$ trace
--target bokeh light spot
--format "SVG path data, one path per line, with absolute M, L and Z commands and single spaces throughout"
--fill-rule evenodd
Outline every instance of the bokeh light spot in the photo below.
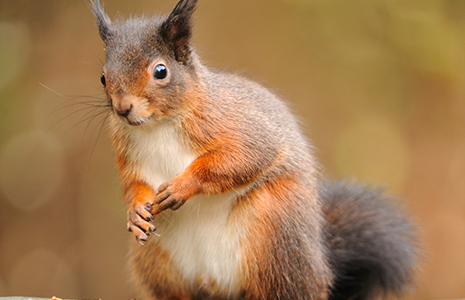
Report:
M 10 282 L 10 292 L 15 295 L 32 296 L 42 296 L 57 295 L 64 298 L 73 298 L 78 297 L 79 287 L 77 277 L 68 263 L 57 254 L 43 248 L 39 248 L 31 252 L 24 257 L 16 264 L 11 273 Z
M 64 154 L 61 145 L 57 139 L 41 130 L 33 130 L 18 135 L 6 143 L 0 150 L 0 191 L 5 195 L 9 202 L 18 208 L 28 211 L 31 211 L 49 201 L 62 181 L 64 174 Z

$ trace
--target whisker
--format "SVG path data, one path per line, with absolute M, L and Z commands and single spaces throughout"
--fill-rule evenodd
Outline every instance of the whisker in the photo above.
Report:
M 87 118 L 87 120 L 90 120 L 86 126 L 84 133 L 88 133 L 87 132 L 90 126 L 94 121 L 95 119 L 106 112 L 108 111 L 102 111 Z M 94 129 L 92 132 L 91 137 L 92 138 L 94 134 L 95 128 Z M 98 122 L 96 126 L 98 126 L 99 123 Z M 107 112 L 110 113 L 112 112 Z
M 104 104 L 109 105 L 108 100 L 95 96 L 89 96 L 77 95 L 79 96 L 68 97 L 64 98 L 68 101 L 72 102 L 72 104 L 80 104 L 90 106 L 100 105 Z M 85 101 L 81 101 L 78 99 L 86 99 Z
M 59 107 L 55 109 L 48 114 L 49 118 L 53 114 L 55 114 L 60 111 L 68 109 L 73 108 L 78 105 L 83 107 L 76 109 L 62 117 L 51 126 L 47 131 L 49 131 L 66 119 L 73 115 L 85 112 L 77 123 L 70 127 L 66 132 L 67 133 L 72 129 L 76 127 L 86 121 L 91 121 L 87 125 L 84 134 L 87 130 L 87 129 L 96 117 L 105 112 L 111 107 L 107 99 L 96 95 L 83 95 L 67 96 L 62 94 L 39 82 L 40 85 L 45 88 L 49 91 L 71 102 L 72 103 L 63 104 Z M 97 112 L 101 109 L 103 112 Z M 88 117 L 90 113 L 92 116 Z
M 62 94 L 39 82 L 39 84 L 51 92 L 70 101 L 75 101 L 73 102 L 87 105 L 88 104 L 106 102 L 107 100 L 106 98 L 102 98 L 96 95 L 79 95 L 67 96 Z M 97 100 L 99 101 L 77 101 L 77 99 L 81 99 L 80 98 Z
M 98 109 L 103 108 L 101 109 L 109 108 L 112 106 L 111 105 L 103 103 L 70 103 L 66 105 L 64 105 L 54 110 L 50 113 L 49 112 L 49 117 L 53 114 L 66 109 L 77 106 L 86 106 L 81 109 Z
M 94 136 L 95 130 L 99 125 L 100 127 L 100 128 L 99 132 L 97 136 L 97 141 L 101 135 L 104 125 L 107 119 L 110 115 L 110 111 L 103 119 L 98 122 L 92 133 L 92 136 Z
M 66 100 L 74 102 L 76 104 L 92 105 L 101 103 L 108 102 L 106 98 L 101 98 L 96 96 L 86 95 L 76 95 L 78 96 L 68 97 L 67 96 Z M 92 100 L 79 101 L 79 99 L 90 99 Z
M 40 82 L 39 83 L 40 85 L 51 92 L 61 97 L 65 98 L 69 100 L 73 99 L 74 96 L 67 96 L 56 91 L 51 88 Z M 77 96 L 80 97 L 94 97 L 92 96 L 83 95 L 81 96 Z M 100 99 L 102 98 L 97 98 Z
M 100 67 L 99 65 L 100 69 L 99 68 L 100 72 L 105 64 L 100 57 L 101 56 L 96 55 L 95 53 L 91 53 L 89 52 L 90 54 L 100 62 Z M 94 66 L 97 66 L 95 63 Z
M 82 109 L 86 109 L 103 108 L 112 107 L 108 104 L 104 104 L 100 103 L 101 104 L 94 103 L 96 104 L 91 103 L 87 103 L 83 102 L 84 103 L 72 103 L 65 105 L 62 106 L 54 110 L 50 113 L 49 112 L 49 116 L 58 112 L 65 109 L 76 106 L 80 105 L 84 105 L 87 106 Z
M 102 68 L 103 64 L 101 60 L 99 58 L 99 62 L 100 60 L 101 65 L 96 64 L 84 61 L 79 61 L 78 63 L 90 66 L 94 68 L 96 70 L 101 72 L 102 70 Z
M 75 110 L 61 118 L 52 125 L 47 131 L 49 131 L 64 120 L 70 117 L 71 116 L 83 111 L 87 110 L 91 110 L 89 111 L 91 112 L 98 108 L 92 107 L 85 107 Z M 87 112 L 84 116 L 88 114 L 89 112 Z
M 106 110 L 98 112 L 98 113 L 94 115 L 89 116 L 88 117 L 89 113 L 96 111 L 94 110 L 91 111 L 86 113 L 79 121 L 66 131 L 66 133 L 67 133 L 74 128 L 81 124 L 90 120 L 91 120 L 86 127 L 86 131 L 87 129 L 87 128 L 94 119 L 100 115 L 106 112 Z
M 76 123 L 71 125 L 65 132 L 65 134 L 74 129 L 82 124 L 87 123 L 83 132 L 82 137 L 88 136 L 91 130 L 91 127 L 93 127 L 89 142 L 93 144 L 89 158 L 89 168 L 91 160 L 106 124 L 108 119 L 112 113 L 112 105 L 108 100 L 106 95 L 102 93 L 102 88 L 98 89 L 99 94 L 89 95 L 65 95 L 56 91 L 42 83 L 38 82 L 42 87 L 65 100 L 60 103 L 48 114 L 50 115 L 60 113 L 63 117 L 59 118 L 48 130 L 50 130 L 66 119 L 77 114 L 79 115 L 79 119 Z M 101 72 L 102 66 L 85 62 L 79 62 L 93 67 Z M 103 66 L 103 62 L 100 59 L 100 62 Z M 68 113 L 70 109 L 72 112 Z
M 92 137 L 95 131 L 95 128 L 97 128 L 97 126 L 101 125 L 100 128 L 99 132 L 92 148 L 91 153 L 89 159 L 89 166 L 90 168 L 90 164 L 92 156 L 95 150 L 97 144 L 102 132 L 106 121 L 111 114 L 111 111 L 109 111 L 105 117 L 98 123 L 94 129 L 94 132 L 92 133 Z

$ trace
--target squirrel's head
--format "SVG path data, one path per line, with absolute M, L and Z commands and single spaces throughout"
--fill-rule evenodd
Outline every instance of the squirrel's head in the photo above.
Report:
M 123 21 L 112 22 L 100 5 L 99 0 L 91 1 L 92 9 L 97 19 L 97 23 L 100 35 L 105 44 L 106 54 L 106 59 L 101 80 L 113 110 L 113 115 L 129 125 L 136 126 L 153 122 L 157 122 L 175 115 L 187 105 L 187 92 L 195 83 L 196 73 L 194 60 L 190 41 L 192 34 L 192 17 L 197 0 L 180 0 L 172 12 L 165 17 L 141 18 L 133 18 Z

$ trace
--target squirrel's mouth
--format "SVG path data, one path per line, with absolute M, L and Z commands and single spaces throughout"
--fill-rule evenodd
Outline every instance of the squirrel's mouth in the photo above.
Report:
M 139 117 L 130 115 L 126 116 L 123 116 L 116 114 L 119 120 L 124 123 L 132 127 L 135 127 L 142 126 L 149 123 L 153 120 L 153 114 L 147 117 Z
M 148 123 L 154 119 L 154 113 L 149 108 L 149 101 L 143 97 L 135 96 L 131 94 L 127 94 L 121 95 L 118 94 L 111 97 L 111 104 L 113 112 L 116 118 L 122 122 L 128 125 L 136 127 L 141 126 Z
M 145 124 L 147 121 L 145 119 L 134 121 L 133 121 L 126 119 L 127 123 L 132 126 L 139 126 Z

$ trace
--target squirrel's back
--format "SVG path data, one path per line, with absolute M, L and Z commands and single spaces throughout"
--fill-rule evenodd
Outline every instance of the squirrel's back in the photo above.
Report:
M 261 151 L 260 147 L 274 148 L 285 153 L 286 165 L 296 169 L 303 169 L 307 172 L 313 173 L 315 165 L 311 146 L 303 134 L 295 116 L 290 110 L 286 102 L 268 89 L 257 83 L 239 75 L 220 72 L 203 68 L 199 76 L 204 83 L 206 105 L 204 113 L 209 114 L 215 118 L 221 118 L 221 122 L 216 122 L 215 126 L 231 126 L 224 129 L 239 132 L 242 140 L 250 143 L 254 143 L 253 147 L 245 147 L 257 152 Z

